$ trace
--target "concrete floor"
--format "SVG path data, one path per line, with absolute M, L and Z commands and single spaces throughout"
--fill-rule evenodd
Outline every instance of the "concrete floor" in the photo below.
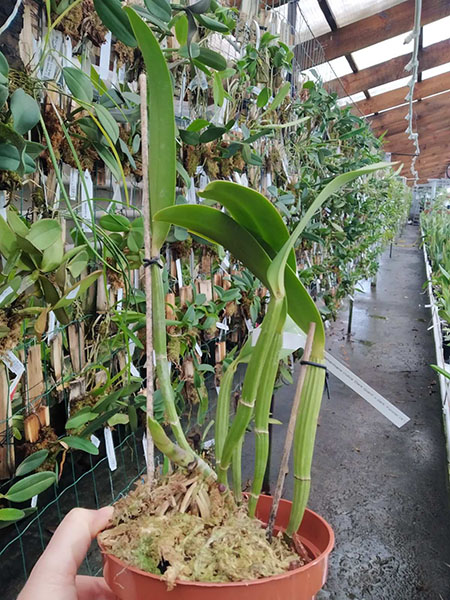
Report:
M 344 309 L 328 333 L 327 349 L 412 419 L 399 430 L 362 399 L 330 375 L 331 400 L 324 398 L 313 465 L 312 491 L 309 506 L 327 519 L 335 530 L 336 546 L 331 556 L 328 582 L 317 600 L 450 600 L 450 517 L 447 490 L 446 459 L 439 394 L 434 373 L 428 365 L 434 361 L 432 334 L 428 331 L 430 315 L 422 288 L 425 277 L 422 252 L 418 246 L 418 227 L 406 226 L 394 247 L 391 260 L 387 251 L 382 258 L 376 289 L 364 284 L 364 293 L 356 293 L 351 340 L 346 337 L 348 312 Z M 283 422 L 287 421 L 293 390 L 289 385 L 277 393 L 274 415 Z M 272 480 L 276 481 L 275 466 L 283 444 L 283 428 L 277 425 L 274 429 Z M 288 475 L 285 497 L 292 497 L 292 480 Z M 247 447 L 244 464 L 251 462 L 251 448 Z

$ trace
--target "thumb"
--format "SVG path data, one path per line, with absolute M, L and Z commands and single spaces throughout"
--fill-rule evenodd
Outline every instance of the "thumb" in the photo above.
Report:
M 78 569 L 85 557 L 92 541 L 100 531 L 108 525 L 113 513 L 113 508 L 108 506 L 98 510 L 92 510 L 77 508 L 71 510 L 61 523 L 55 532 L 46 549 L 34 568 L 28 582 L 34 586 L 42 584 L 51 577 L 53 585 L 74 584 L 75 579 Z

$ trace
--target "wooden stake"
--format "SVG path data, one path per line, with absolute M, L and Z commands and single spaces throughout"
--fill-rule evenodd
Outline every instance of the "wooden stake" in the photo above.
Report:
M 188 285 L 190 286 L 184 286 L 180 288 L 180 305 L 182 308 L 186 307 L 187 303 L 192 303 L 193 299 L 193 291 L 192 286 Z
M 74 373 L 78 375 L 85 365 L 85 345 L 84 326 L 84 322 L 69 324 L 67 331 L 68 331 L 69 351 Z
M 11 425 L 11 404 L 9 396 L 9 387 L 6 366 L 0 360 L 0 480 L 10 478 L 14 471 L 14 443 Z
M 280 500 L 283 492 L 285 478 L 288 472 L 288 463 L 294 435 L 297 417 L 299 412 L 301 395 L 305 379 L 308 366 L 303 364 L 300 369 L 297 385 L 288 425 L 278 477 L 271 510 L 266 532 L 267 539 L 271 541 L 276 517 Z M 309 330 L 307 336 L 302 360 L 308 361 L 310 359 L 312 346 L 315 330 L 315 323 L 310 323 Z
M 166 319 L 171 320 L 175 320 L 176 316 L 174 308 L 176 303 L 175 294 L 171 292 L 167 293 L 165 298 L 166 306 Z
M 148 167 L 149 162 L 148 151 L 148 124 L 147 101 L 147 81 L 145 73 L 141 73 L 139 77 L 139 84 L 141 100 L 141 131 L 142 163 L 143 180 L 142 195 L 142 206 L 144 221 L 144 242 L 145 254 L 147 258 L 151 259 L 151 231 L 150 208 L 149 190 Z M 146 315 L 146 352 L 147 356 L 146 365 L 147 384 L 146 393 L 147 400 L 146 407 L 147 416 L 153 417 L 153 395 L 154 391 L 153 380 L 153 348 L 152 305 L 152 290 L 151 269 L 147 266 L 145 273 Z M 147 424 L 146 430 L 147 440 L 147 474 L 149 486 L 152 486 L 154 477 L 154 447 L 152 438 Z

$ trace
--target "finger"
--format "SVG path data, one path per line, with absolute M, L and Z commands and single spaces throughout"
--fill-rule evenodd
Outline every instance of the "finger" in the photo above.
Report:
M 99 577 L 77 576 L 76 580 L 77 600 L 117 600 L 117 598 L 108 586 L 103 578 Z
M 79 508 L 72 509 L 63 520 L 55 532 L 46 549 L 33 570 L 31 577 L 39 577 L 48 578 L 49 574 L 60 582 L 65 581 L 73 583 L 79 567 L 84 559 L 90 546 L 92 539 L 103 529 L 108 525 L 113 513 L 113 507 L 105 507 L 97 511 Z

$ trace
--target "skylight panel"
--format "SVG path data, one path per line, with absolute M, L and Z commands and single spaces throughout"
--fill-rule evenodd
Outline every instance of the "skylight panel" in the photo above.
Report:
M 341 27 L 373 15 L 390 8 L 400 3 L 405 0 L 372 0 L 369 2 L 366 0 L 327 0 L 338 27 Z
M 367 68 L 405 54 L 411 53 L 413 49 L 413 41 L 407 44 L 403 43 L 408 34 L 408 31 L 402 34 L 383 41 L 363 49 L 356 51 L 352 54 L 356 64 L 360 70 Z
M 371 96 L 374 96 L 390 91 L 406 86 L 410 79 L 407 75 L 406 77 L 384 84 L 378 86 L 370 89 L 369 92 Z
M 426 47 L 430 45 L 444 40 L 449 38 L 450 22 L 450 15 L 444 18 L 428 24 L 423 27 L 423 47 Z

